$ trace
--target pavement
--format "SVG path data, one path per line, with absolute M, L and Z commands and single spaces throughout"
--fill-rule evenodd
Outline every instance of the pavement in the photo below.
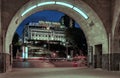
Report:
M 73 64 L 72 66 L 73 62 L 58 61 L 52 62 L 52 63 L 47 60 L 29 60 L 27 61 L 14 61 L 13 66 L 14 67 L 12 71 L 11 72 L 1 73 L 0 74 L 0 78 L 120 78 L 120 71 L 108 71 L 100 69 L 96 68 L 98 69 L 92 69 L 85 67 L 73 66 Z
M 71 68 L 13 68 L 13 70 L 11 72 L 3 73 L 0 74 L 0 78 L 120 78 L 120 72 L 115 72 L 115 71 L 113 72 L 107 71 L 100 69 L 94 69 L 86 68 L 72 67 L 73 68 L 69 67 Z

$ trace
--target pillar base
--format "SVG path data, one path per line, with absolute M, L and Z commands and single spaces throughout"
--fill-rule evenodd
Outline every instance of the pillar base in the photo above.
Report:
M 111 70 L 114 71 L 120 71 L 120 53 L 112 53 L 111 56 Z
M 12 67 L 11 57 L 10 54 L 4 53 L 0 53 L 0 73 L 2 73 L 6 72 L 11 71 Z
M 108 55 L 110 54 L 102 54 L 102 60 L 101 67 L 100 68 L 104 70 L 115 71 L 120 71 L 120 53 L 111 53 L 113 54 Z M 97 56 L 94 55 L 93 67 L 96 68 L 96 66 L 95 66 L 97 62 L 96 63 L 96 58 L 95 57 Z M 109 58 L 110 58 L 110 59 L 109 60 Z

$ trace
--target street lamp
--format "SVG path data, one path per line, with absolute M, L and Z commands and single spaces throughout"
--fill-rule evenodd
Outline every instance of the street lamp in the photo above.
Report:
M 49 25 L 46 29 L 47 29 L 47 45 L 48 49 L 47 47 L 48 51 L 47 49 L 48 52 L 46 53 L 49 53 L 50 46 L 49 41 L 51 36 L 50 27 Z
M 68 58 L 68 42 L 65 43 L 66 49 L 66 58 Z
M 43 45 L 44 49 L 44 53 L 46 56 L 46 50 L 45 52 L 46 44 Z

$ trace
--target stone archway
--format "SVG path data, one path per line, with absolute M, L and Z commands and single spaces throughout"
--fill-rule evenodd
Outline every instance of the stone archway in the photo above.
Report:
M 11 44 L 14 33 L 17 28 L 22 21 L 30 15 L 36 12 L 44 10 L 56 10 L 64 13 L 71 17 L 80 25 L 81 25 L 81 28 L 84 32 L 87 40 L 88 46 L 93 46 L 93 54 L 95 54 L 95 45 L 101 44 L 102 46 L 103 55 L 104 54 L 108 54 L 108 43 L 107 34 L 102 22 L 94 11 L 86 4 L 82 1 L 78 0 L 80 1 L 76 1 L 70 0 L 68 1 L 60 0 L 60 2 L 65 2 L 63 3 L 71 4 L 69 5 L 64 5 L 64 7 L 61 3 L 61 5 L 54 3 L 56 4 L 52 4 L 41 6 L 34 6 L 40 4 L 38 3 L 48 2 L 52 0 L 36 0 L 38 1 L 32 0 L 34 1 L 30 1 L 22 7 L 21 8 L 15 15 L 11 21 L 8 28 L 5 40 L 5 44 L 4 51 L 5 52 L 9 53 L 9 45 Z M 79 13 L 80 12 L 76 12 L 73 8 L 73 7 L 77 7 L 77 11 L 79 9 L 80 11 L 80 9 L 84 11 L 88 16 L 89 17 L 88 19 L 84 19 Z M 22 14 L 27 10 L 31 10 L 27 12 L 28 13 Z M 71 5 L 72 5 L 73 6 L 69 6 Z M 70 8 L 72 7 L 72 9 Z M 106 61 L 108 61 L 107 59 Z

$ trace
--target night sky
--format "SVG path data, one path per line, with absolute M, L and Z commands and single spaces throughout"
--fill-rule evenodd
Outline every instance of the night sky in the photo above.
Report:
M 43 10 L 45 11 L 41 11 L 33 14 L 26 18 L 18 27 L 16 31 L 20 37 L 22 35 L 22 31 L 25 25 L 29 23 L 30 22 L 37 22 L 41 20 L 44 21 L 58 22 L 59 22 L 61 17 L 65 15 L 64 13 L 54 10 Z M 79 27 L 78 23 L 77 25 L 76 23 L 76 27 Z

